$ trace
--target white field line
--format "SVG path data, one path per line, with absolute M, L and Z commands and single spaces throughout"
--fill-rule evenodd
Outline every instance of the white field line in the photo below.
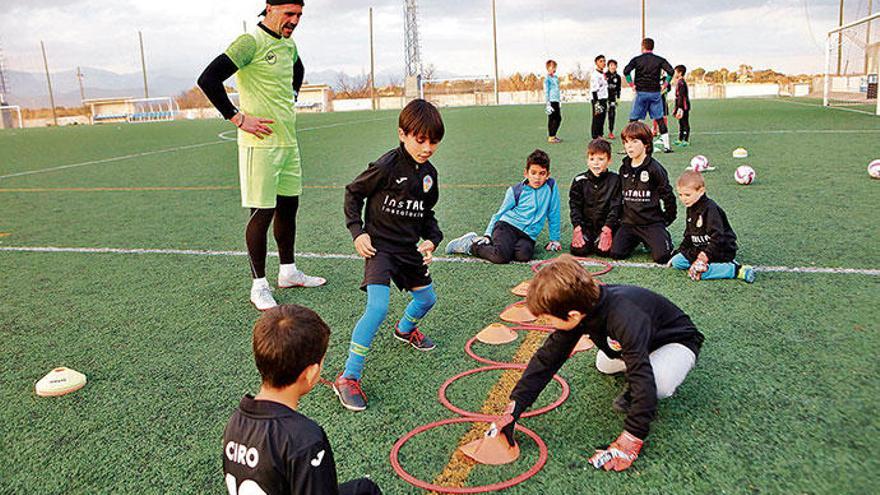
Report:
M 775 130 L 741 130 L 719 131 L 707 131 L 692 133 L 702 135 L 729 135 L 780 134 L 865 134 L 880 133 L 880 129 L 777 129 Z
M 805 106 L 825 108 L 824 105 L 783 99 L 777 98 L 775 99 L 771 99 L 769 100 L 782 103 L 798 105 Z M 873 116 L 875 115 L 875 113 L 862 110 L 843 107 L 837 107 L 831 106 L 826 108 L 845 111 Z
M 225 135 L 236 130 L 222 132 L 218 136 L 219 140 L 156 150 L 130 154 L 107 158 L 57 166 L 41 169 L 26 171 L 4 175 L 0 175 L 0 180 L 17 177 L 37 174 L 92 165 L 102 164 L 154 155 L 199 148 L 234 141 L 237 139 L 226 137 Z M 306 132 L 321 129 L 379 121 L 384 120 L 391 120 L 390 116 L 385 118 L 381 118 L 344 122 L 300 129 L 296 132 Z
M 166 249 L 134 248 L 102 248 L 37 246 L 0 246 L 0 252 L 68 253 L 141 255 L 150 254 L 228 257 L 247 256 L 247 252 L 243 251 Z M 819 267 L 755 266 L 756 271 L 764 272 L 861 275 L 880 276 L 880 269 Z M 361 260 L 358 255 L 350 254 L 319 253 L 302 252 L 295 255 L 304 258 L 321 259 Z M 611 265 L 624 268 L 657 269 L 663 269 L 667 266 L 650 263 L 645 263 L 618 261 L 612 261 Z M 472 263 L 487 264 L 487 261 L 472 257 L 440 257 L 434 257 L 434 261 L 444 263 Z M 604 266 L 598 263 L 591 263 L 587 262 L 586 265 L 597 266 Z M 277 257 L 277 252 L 270 252 L 268 256 Z M 535 261 L 528 264 L 533 264 L 540 261 Z

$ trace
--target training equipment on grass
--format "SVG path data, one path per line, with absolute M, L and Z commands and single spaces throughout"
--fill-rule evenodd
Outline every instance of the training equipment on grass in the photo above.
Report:
M 688 169 L 700 172 L 710 171 L 715 169 L 714 167 L 710 167 L 709 159 L 702 155 L 695 155 L 691 160 Z
M 880 179 L 880 158 L 871 162 L 868 166 L 867 170 L 870 177 L 874 179 Z
M 520 324 L 529 324 L 535 322 L 537 318 L 527 309 L 525 301 L 518 301 L 508 306 L 501 312 L 500 317 L 503 321 Z
M 746 158 L 749 156 L 748 152 L 745 148 L 739 147 L 740 148 L 736 148 L 732 153 L 733 158 Z
M 468 411 L 455 405 L 450 402 L 446 395 L 446 391 L 451 384 L 462 378 L 475 374 L 483 372 L 501 370 L 517 370 L 521 371 L 526 368 L 526 364 L 499 364 L 468 370 L 460 373 L 447 380 L 443 383 L 438 391 L 438 398 L 441 404 L 451 411 L 464 417 L 494 421 L 498 416 L 485 414 L 473 411 Z M 534 417 L 545 413 L 554 410 L 566 401 L 570 393 L 570 388 L 568 382 L 557 374 L 554 374 L 552 379 L 560 385 L 562 390 L 560 396 L 553 402 L 546 406 L 523 413 L 520 418 Z
M 515 461 L 520 456 L 520 450 L 518 444 L 510 445 L 504 435 L 487 435 L 459 447 L 459 450 L 465 455 L 478 463 L 488 465 L 501 465 L 508 464 Z
M 544 466 L 548 457 L 548 450 L 546 444 L 534 431 L 517 424 L 516 429 L 532 439 L 538 447 L 539 453 L 538 458 L 534 465 L 525 472 L 515 477 L 505 481 L 482 486 L 462 487 L 456 487 L 437 485 L 416 478 L 403 469 L 399 461 L 399 451 L 405 443 L 420 433 L 445 425 L 463 423 L 469 423 L 492 422 L 470 417 L 462 417 L 460 418 L 451 418 L 430 423 L 419 427 L 402 436 L 394 445 L 390 453 L 390 461 L 396 474 L 409 483 L 416 487 L 441 493 L 462 494 L 469 494 L 503 490 L 519 484 L 537 474 Z
M 735 171 L 734 176 L 736 182 L 742 185 L 747 185 L 751 184 L 754 180 L 756 176 L 755 170 L 751 166 L 743 165 L 738 167 Z
M 613 269 L 613 265 L 611 263 L 601 260 L 585 257 L 575 257 L 573 258 L 583 265 L 599 265 L 605 267 L 597 272 L 589 272 L 594 278 L 605 274 L 609 272 Z M 545 265 L 554 261 L 554 259 L 546 259 L 548 260 L 543 260 L 536 263 L 532 264 L 531 268 L 534 273 L 537 273 Z
M 505 325 L 498 323 L 493 323 L 482 330 L 473 338 L 483 343 L 493 345 L 499 345 L 509 343 L 515 341 L 517 338 L 517 333 Z
M 473 344 L 478 340 L 479 334 L 478 334 L 467 341 L 464 349 L 466 354 L 477 361 L 489 365 L 498 365 L 519 364 L 517 363 L 503 362 L 497 361 L 480 356 L 473 351 Z M 542 327 L 529 327 L 521 326 L 519 327 L 508 328 L 508 330 L 513 332 L 524 331 L 538 331 L 550 333 L 554 331 L 554 329 Z
M 37 382 L 35 388 L 36 394 L 43 397 L 56 396 L 61 396 L 75 391 L 85 386 L 87 380 L 85 375 L 72 369 L 64 367 L 59 367 L 51 371 Z
M 571 354 L 573 356 L 578 353 L 587 351 L 593 348 L 594 344 L 590 338 L 586 335 L 582 335 L 576 345 Z
M 510 290 L 515 295 L 521 297 L 527 297 L 529 285 L 530 285 L 530 281 L 528 280 L 522 282 Z

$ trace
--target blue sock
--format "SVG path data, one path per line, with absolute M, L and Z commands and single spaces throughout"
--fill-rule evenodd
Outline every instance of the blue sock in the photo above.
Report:
M 708 271 L 703 274 L 701 278 L 704 280 L 719 279 L 731 279 L 736 278 L 736 264 L 732 262 L 725 262 L 721 263 L 710 263 L 708 266 Z
M 360 380 L 363 370 L 366 356 L 377 331 L 387 315 L 390 292 L 390 287 L 386 285 L 371 284 L 367 286 L 367 305 L 364 313 L 356 325 L 353 333 L 348 356 L 343 374 L 344 377 Z
M 436 303 L 437 297 L 433 289 L 433 283 L 418 290 L 411 291 L 412 296 L 412 300 L 406 308 L 402 318 L 398 323 L 398 329 L 400 333 L 407 334 L 413 331 L 421 320 Z
M 690 268 L 691 264 L 683 254 L 677 253 L 670 261 L 672 267 L 679 270 L 686 270 Z

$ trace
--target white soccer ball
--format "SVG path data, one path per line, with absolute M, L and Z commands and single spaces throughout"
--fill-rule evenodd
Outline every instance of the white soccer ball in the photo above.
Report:
M 748 151 L 744 148 L 741 147 L 736 149 L 732 152 L 732 156 L 735 158 L 744 158 L 748 157 Z
M 869 163 L 868 168 L 867 168 L 869 176 L 874 179 L 880 179 L 880 158 Z
M 746 185 L 751 184 L 754 180 L 756 176 L 755 170 L 751 167 L 747 165 L 743 165 L 738 167 L 735 171 L 734 177 L 737 183 L 742 185 Z
M 699 172 L 703 172 L 709 169 L 709 160 L 705 156 L 701 155 L 696 155 L 691 159 L 690 164 L 690 169 Z

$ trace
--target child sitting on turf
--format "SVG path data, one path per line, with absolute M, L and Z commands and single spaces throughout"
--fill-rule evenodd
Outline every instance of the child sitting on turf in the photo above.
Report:
M 557 144 L 563 141 L 557 137 L 558 130 L 561 124 L 562 119 L 561 112 L 561 101 L 559 81 L 558 76 L 556 76 L 557 62 L 551 59 L 546 62 L 547 75 L 544 82 L 545 96 L 546 105 L 545 110 L 548 116 L 548 143 Z
M 666 298 L 647 289 L 625 285 L 598 285 L 590 274 L 568 255 L 563 255 L 540 270 L 530 282 L 527 300 L 528 311 L 548 321 L 556 329 L 532 357 L 510 396 L 511 402 L 489 430 L 488 437 L 502 432 L 513 446 L 515 422 L 534 402 L 551 379 L 571 355 L 580 338 L 586 334 L 597 346 L 596 367 L 603 374 L 625 373 L 625 390 L 612 402 L 612 409 L 626 414 L 623 433 L 607 447 L 597 449 L 589 461 L 595 468 L 618 471 L 626 470 L 638 456 L 656 413 L 658 400 L 672 397 L 696 363 L 704 338 L 687 314 Z
M 502 205 L 490 221 L 483 236 L 479 236 L 473 231 L 449 242 L 446 248 L 446 254 L 468 254 L 477 256 L 497 264 L 504 264 L 513 261 L 527 262 L 532 259 L 536 239 L 543 229 L 545 221 L 549 223 L 550 242 L 544 248 L 549 251 L 561 251 L 560 236 L 560 201 L 558 188 L 554 179 L 550 177 L 550 158 L 544 151 L 535 149 L 527 158 L 523 181 L 507 189 Z
M 255 363 L 263 379 L 257 396 L 245 395 L 226 426 L 223 437 L 225 483 L 229 494 L 250 493 L 303 495 L 376 495 L 382 492 L 368 477 L 338 485 L 336 468 L 332 450 L 324 430 L 315 422 L 297 411 L 300 399 L 310 391 L 319 380 L 331 330 L 316 312 L 300 305 L 281 305 L 267 310 L 256 322 L 253 332 L 253 348 Z
M 429 351 L 435 348 L 435 343 L 416 327 L 437 301 L 428 268 L 432 254 L 443 238 L 433 210 L 438 200 L 438 186 L 437 171 L 429 161 L 444 136 L 445 128 L 439 111 L 428 101 L 417 99 L 410 102 L 400 113 L 398 123 L 399 146 L 379 158 L 346 187 L 344 211 L 347 225 L 359 255 L 365 258 L 365 274 L 360 288 L 367 293 L 366 309 L 353 331 L 348 357 L 344 370 L 335 380 L 334 389 L 344 407 L 355 412 L 366 409 L 367 398 L 360 385 L 365 359 L 375 336 L 387 314 L 392 280 L 400 290 L 409 291 L 413 298 L 395 327 L 394 337 L 420 351 Z
M 672 83 L 676 87 L 675 96 L 675 104 L 674 115 L 679 121 L 679 139 L 672 144 L 683 147 L 689 146 L 690 125 L 689 124 L 689 114 L 691 107 L 688 91 L 688 86 L 685 79 L 686 69 L 685 65 L 679 65 L 674 68 L 674 75 Z
M 660 163 L 651 156 L 652 148 L 652 138 L 650 129 L 643 123 L 637 121 L 628 123 L 621 135 L 627 156 L 623 160 L 619 172 L 622 184 L 622 195 L 623 205 L 621 219 L 622 225 L 614 234 L 610 255 L 613 259 L 621 259 L 629 257 L 638 245 L 643 242 L 647 245 L 654 261 L 659 264 L 665 264 L 670 259 L 673 246 L 667 227 L 672 224 L 676 217 L 676 202 L 666 171 Z M 663 201 L 663 208 L 659 205 Z
M 724 211 L 706 195 L 705 184 L 702 173 L 690 170 L 684 172 L 677 181 L 678 194 L 687 209 L 687 219 L 683 239 L 675 254 L 670 261 L 670 266 L 680 270 L 687 270 L 693 280 L 726 279 L 739 278 L 751 284 L 755 278 L 755 272 L 752 266 L 739 264 L 734 260 L 737 250 L 736 236 Z
M 606 256 L 611 247 L 613 232 L 618 226 L 621 206 L 621 185 L 619 176 L 615 173 L 608 171 L 608 165 L 611 159 L 611 143 L 601 138 L 590 141 L 587 149 L 588 161 L 588 170 L 574 177 L 569 193 L 570 216 L 573 227 L 573 232 L 570 253 L 576 256 L 587 256 L 595 251 Z

